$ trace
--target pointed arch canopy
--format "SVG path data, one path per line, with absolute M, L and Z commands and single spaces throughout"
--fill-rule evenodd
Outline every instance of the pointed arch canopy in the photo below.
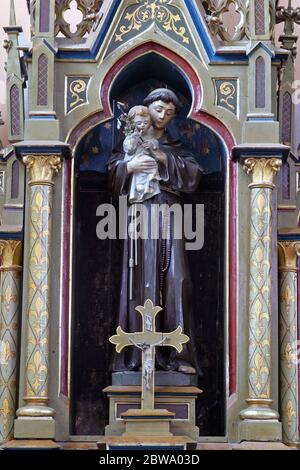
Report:
M 139 46 L 127 53 L 118 60 L 107 73 L 102 83 L 100 95 L 103 110 L 95 113 L 87 117 L 76 126 L 68 136 L 67 143 L 75 150 L 79 142 L 86 132 L 101 122 L 112 118 L 113 114 L 110 104 L 110 95 L 113 84 L 121 72 L 130 64 L 137 59 L 150 53 L 154 53 L 168 61 L 179 70 L 190 89 L 192 98 L 192 104 L 189 116 L 192 119 L 210 128 L 219 135 L 226 149 L 228 158 L 230 156 L 231 150 L 235 144 L 235 140 L 232 134 L 221 121 L 211 114 L 201 109 L 203 93 L 202 85 L 198 74 L 184 58 L 163 46 L 153 42 L 149 42 Z

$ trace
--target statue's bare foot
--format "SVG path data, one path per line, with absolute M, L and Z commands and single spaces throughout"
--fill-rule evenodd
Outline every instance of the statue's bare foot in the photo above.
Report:
M 178 368 L 178 371 L 181 372 L 185 373 L 186 374 L 196 374 L 196 369 L 191 366 L 184 365 L 180 365 Z

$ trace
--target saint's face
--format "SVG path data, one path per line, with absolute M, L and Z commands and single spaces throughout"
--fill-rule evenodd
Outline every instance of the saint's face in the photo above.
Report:
M 175 106 L 172 102 L 166 103 L 160 100 L 159 100 L 150 104 L 148 108 L 149 109 L 153 125 L 157 129 L 164 129 L 173 118 L 176 114 L 176 110 Z

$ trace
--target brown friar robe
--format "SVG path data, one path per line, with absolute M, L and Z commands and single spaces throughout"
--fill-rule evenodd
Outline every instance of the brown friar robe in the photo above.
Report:
M 195 345 L 192 308 L 192 286 L 185 247 L 185 239 L 174 239 L 174 230 L 171 224 L 169 239 L 162 239 L 163 222 L 161 218 L 159 225 L 159 236 L 154 239 L 139 239 L 137 244 L 138 258 L 138 263 L 133 270 L 133 299 L 129 300 L 129 261 L 130 239 L 125 240 L 124 244 L 121 289 L 119 308 L 119 314 L 116 324 L 121 326 L 125 332 L 141 331 L 141 316 L 134 308 L 139 305 L 143 305 L 148 298 L 156 305 L 161 305 L 163 309 L 158 315 L 156 321 L 156 331 L 171 332 L 180 325 L 184 333 L 190 336 L 190 342 L 185 345 L 181 353 L 170 347 L 156 347 L 156 358 L 157 366 L 164 370 L 176 370 L 180 364 L 193 365 L 200 372 Z M 170 205 L 183 203 L 183 193 L 193 193 L 198 186 L 200 177 L 203 171 L 191 153 L 183 147 L 181 141 L 172 139 L 167 132 L 159 139 L 159 148 L 168 156 L 166 165 L 159 163 L 159 173 L 162 178 L 161 185 L 161 192 L 143 203 L 150 217 L 151 204 L 165 204 Z M 121 151 L 114 153 L 108 162 L 109 183 L 114 196 L 128 195 L 130 187 L 131 175 L 127 173 L 127 162 L 123 162 L 125 154 Z M 133 346 L 124 350 L 121 354 L 116 354 L 113 363 L 112 371 L 137 370 L 141 365 L 141 353 L 139 349 Z

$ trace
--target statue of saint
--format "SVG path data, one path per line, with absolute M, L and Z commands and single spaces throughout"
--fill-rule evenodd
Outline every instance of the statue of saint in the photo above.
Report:
M 141 331 L 141 321 L 135 310 L 136 305 L 143 305 L 146 299 L 151 299 L 154 305 L 162 305 L 163 311 L 159 316 L 157 328 L 161 331 L 172 331 L 180 325 L 185 333 L 190 337 L 190 341 L 184 345 L 182 352 L 178 353 L 174 348 L 157 348 L 156 360 L 158 368 L 167 371 L 176 371 L 193 374 L 200 371 L 197 358 L 192 320 L 192 287 L 184 239 L 175 238 L 170 219 L 166 223 L 163 216 L 159 223 L 159 237 L 139 238 L 135 244 L 137 264 L 132 267 L 131 258 L 132 241 L 128 239 L 124 241 L 122 276 L 118 323 L 125 332 Z M 153 174 L 159 173 L 159 190 L 152 196 L 144 200 L 143 204 L 150 217 L 152 204 L 170 206 L 184 203 L 183 194 L 194 192 L 198 186 L 202 170 L 191 152 L 184 147 L 181 141 L 171 138 L 166 128 L 182 106 L 175 93 L 168 89 L 156 89 L 149 94 L 144 101 L 144 106 L 148 107 L 152 125 L 151 135 L 158 143 L 159 147 L 155 149 L 155 159 L 146 148 L 143 154 L 139 150 L 137 155 L 127 158 L 123 147 L 112 155 L 108 163 L 108 170 L 110 186 L 115 196 L 130 194 L 133 177 L 146 173 Z M 139 370 L 141 363 L 141 354 L 137 348 L 126 348 L 125 352 L 115 356 L 113 367 L 113 371 Z M 130 269 L 133 269 L 133 278 L 130 283 Z M 169 236 L 162 236 L 167 232 Z
M 123 147 L 125 154 L 124 161 L 128 162 L 134 158 L 139 157 L 143 158 L 145 155 L 149 155 L 156 161 L 157 158 L 156 153 L 159 147 L 158 141 L 153 137 L 154 129 L 152 125 L 150 112 L 148 108 L 144 106 L 135 106 L 128 112 L 128 119 L 129 131 L 123 143 Z M 137 203 L 142 202 L 160 192 L 159 180 L 161 179 L 158 170 L 157 162 L 155 168 L 150 172 L 134 172 L 132 176 L 131 187 L 129 193 L 129 203 Z

